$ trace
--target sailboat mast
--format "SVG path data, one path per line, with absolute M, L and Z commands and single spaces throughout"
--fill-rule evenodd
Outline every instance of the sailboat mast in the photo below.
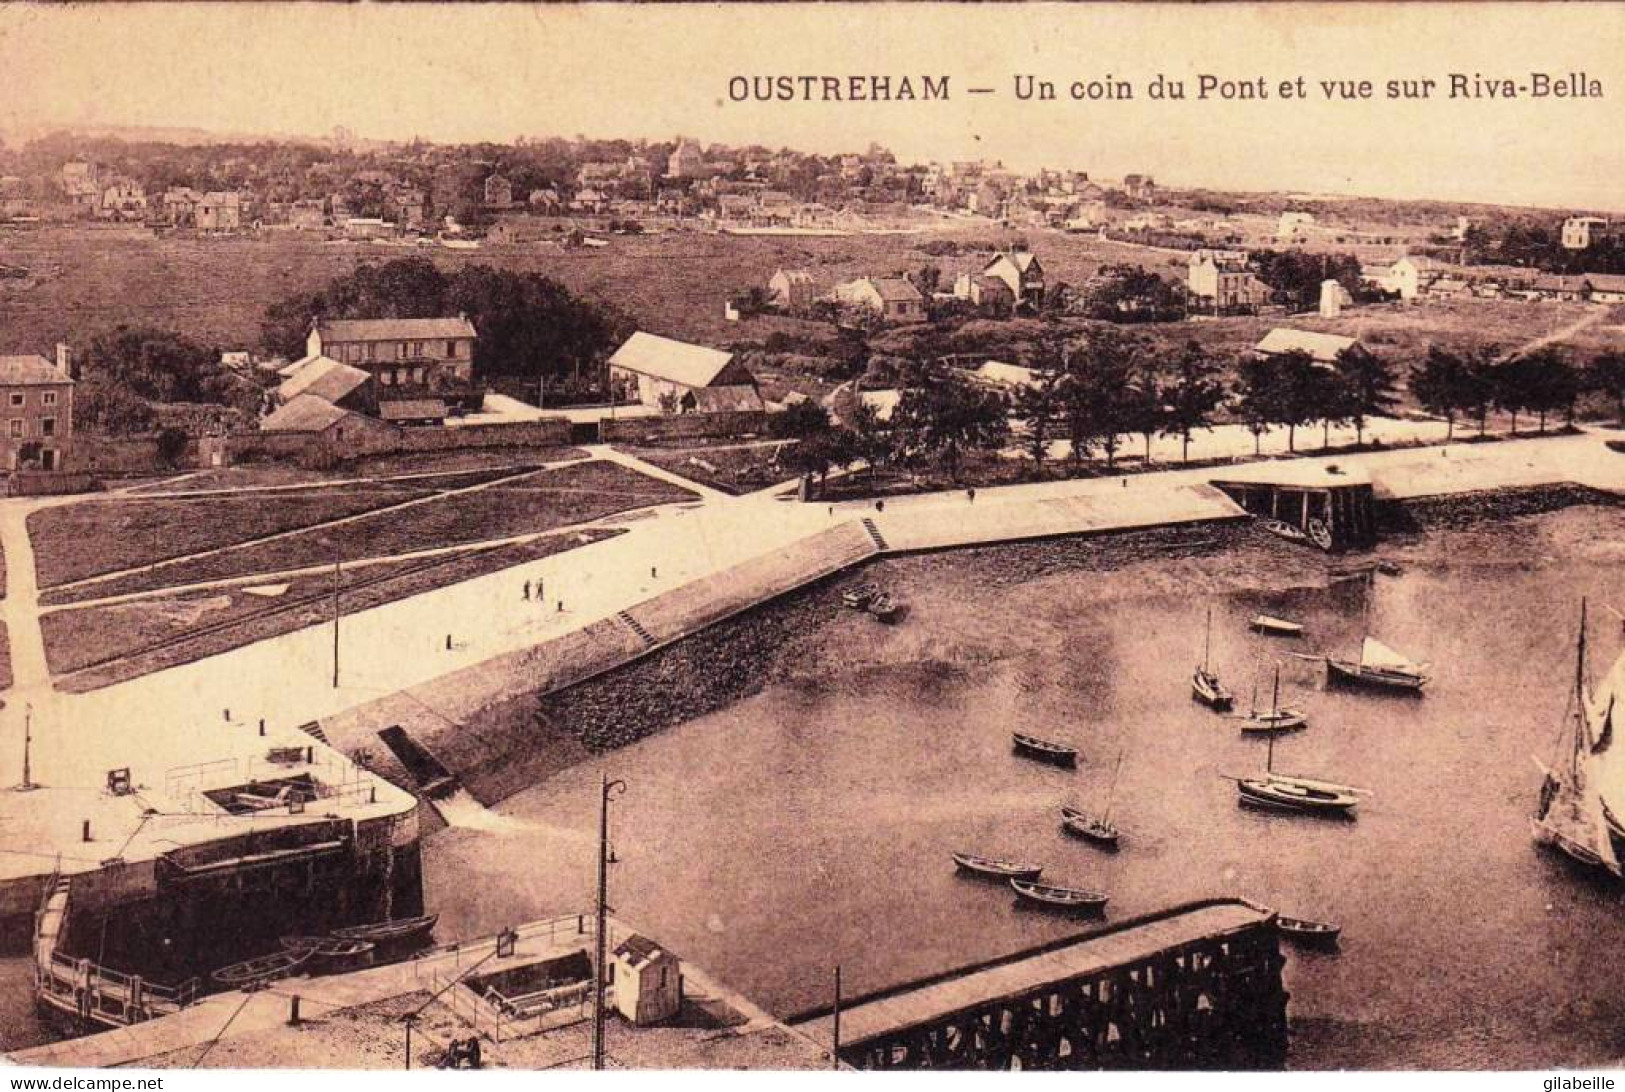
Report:
M 1582 596 L 1579 632 L 1578 636 L 1574 696 L 1574 726 L 1569 758 L 1571 783 L 1579 783 L 1582 748 L 1589 744 L 1585 727 L 1585 701 L 1584 678 L 1587 632 L 1587 600 Z
M 1272 733 L 1267 740 L 1267 751 L 1266 774 L 1273 773 L 1273 760 L 1274 736 Z
M 1120 750 L 1114 767 L 1114 771 L 1108 792 L 1108 796 L 1102 819 L 1103 823 L 1109 821 L 1115 797 L 1115 790 L 1123 758 L 1123 751 Z
M 1202 667 L 1204 673 L 1208 672 L 1209 666 L 1211 635 L 1211 607 L 1208 607 L 1206 617 L 1206 626 L 1204 640 L 1204 649 Z
M 1280 666 L 1278 662 L 1275 666 L 1271 711 L 1272 716 L 1278 712 L 1278 706 L 1280 683 Z

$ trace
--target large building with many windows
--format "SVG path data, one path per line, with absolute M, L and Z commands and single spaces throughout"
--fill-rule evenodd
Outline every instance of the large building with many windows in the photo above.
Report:
M 74 382 L 66 369 L 37 354 L 0 356 L 0 405 L 5 411 L 4 427 L 0 434 L 0 466 L 7 470 L 25 469 L 64 470 L 72 434 L 72 399 Z
M 319 356 L 366 371 L 375 377 L 382 396 L 390 387 L 405 386 L 439 387 L 448 383 L 467 384 L 472 378 L 476 331 L 466 316 L 439 318 L 355 320 L 316 320 L 307 336 L 307 352 L 311 358 Z

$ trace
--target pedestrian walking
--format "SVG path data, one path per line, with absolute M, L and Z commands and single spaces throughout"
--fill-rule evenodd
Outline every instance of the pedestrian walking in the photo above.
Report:
M 545 604 L 544 583 L 539 577 L 535 584 L 535 597 L 539 605 Z
M 1128 481 L 1127 477 L 1123 477 L 1121 481 L 1122 487 L 1126 489 L 1128 485 Z
M 525 601 L 529 601 L 531 596 L 531 583 L 527 580 L 523 586 L 523 597 Z
M 966 491 L 967 498 L 969 503 L 973 504 L 976 496 L 976 491 L 974 487 L 969 487 Z
M 565 609 L 562 599 L 557 602 L 557 612 L 562 613 Z
M 884 508 L 884 500 L 876 500 L 876 512 L 883 512 Z
M 650 571 L 651 579 L 657 579 L 658 577 L 657 566 L 651 566 Z
M 448 633 L 445 638 L 445 648 L 447 651 L 451 651 L 453 646 L 452 640 L 452 636 Z

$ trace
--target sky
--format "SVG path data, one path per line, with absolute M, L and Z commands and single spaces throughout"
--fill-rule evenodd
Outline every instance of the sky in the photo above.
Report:
M 438 5 L 266 4 L 0 6 L 0 131 L 16 133 L 63 125 L 189 126 L 224 132 L 326 135 L 340 125 L 369 138 L 509 142 L 520 136 L 671 137 L 831 152 L 882 143 L 907 161 L 985 158 L 1018 168 L 1074 168 L 1108 180 L 1129 172 L 1152 173 L 1164 185 L 1345 193 L 1625 210 L 1625 4 L 1176 4 Z M 728 93 L 732 76 L 927 75 L 949 78 L 948 102 L 735 102 Z M 1538 72 L 1599 82 L 1601 98 L 1447 99 L 1449 73 L 1511 79 L 1522 87 Z M 1195 101 L 1200 75 L 1267 83 L 1268 101 Z M 1069 86 L 1109 75 L 1135 85 L 1132 101 L 1072 101 Z M 1322 80 L 1373 80 L 1370 101 L 1325 101 Z M 1017 101 L 1013 89 L 1018 74 L 1054 81 L 1057 101 Z M 1426 101 L 1385 99 L 1385 80 L 1438 80 Z M 1146 86 L 1158 74 L 1187 83 L 1184 101 L 1151 101 Z M 1284 101 L 1278 85 L 1301 75 L 1310 97 Z

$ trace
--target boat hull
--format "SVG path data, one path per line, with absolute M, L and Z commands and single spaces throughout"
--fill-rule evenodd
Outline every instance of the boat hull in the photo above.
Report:
M 1192 678 L 1192 695 L 1194 700 L 1217 712 L 1227 712 L 1233 708 L 1234 700 L 1233 694 L 1219 683 L 1217 678 L 1198 669 Z
M 1120 832 L 1110 824 L 1077 812 L 1062 810 L 1062 826 L 1066 832 L 1106 848 L 1117 849 L 1120 839 Z
M 1338 815 L 1352 815 L 1358 801 L 1353 795 L 1306 789 L 1298 786 L 1258 779 L 1240 779 L 1237 784 L 1240 801 L 1253 806 L 1313 814 Z
M 1372 668 L 1350 661 L 1327 659 L 1328 682 L 1415 695 L 1420 695 L 1429 680 L 1427 676 Z
M 977 878 L 1005 882 L 1015 880 L 1027 882 L 1036 881 L 1042 873 L 1043 867 L 1020 862 L 1001 861 L 962 854 L 952 854 L 957 867 L 962 873 Z
M 1241 717 L 1240 729 L 1243 733 L 1254 734 L 1278 733 L 1303 729 L 1307 724 L 1307 715 L 1301 711 L 1288 709 L 1270 713 L 1256 713 Z
M 1052 765 L 1068 768 L 1076 767 L 1077 751 L 1073 748 L 1019 735 L 1014 735 L 1012 742 L 1014 752 L 1026 758 Z
M 1253 631 L 1264 635 L 1293 638 L 1300 638 L 1304 632 L 1304 627 L 1300 624 L 1267 616 L 1256 616 L 1249 624 Z
M 1011 881 L 1011 886 L 1019 898 L 1027 903 L 1053 912 L 1072 913 L 1097 913 L 1102 911 L 1109 900 L 1109 896 L 1099 893 L 1040 884 L 1017 879 Z

